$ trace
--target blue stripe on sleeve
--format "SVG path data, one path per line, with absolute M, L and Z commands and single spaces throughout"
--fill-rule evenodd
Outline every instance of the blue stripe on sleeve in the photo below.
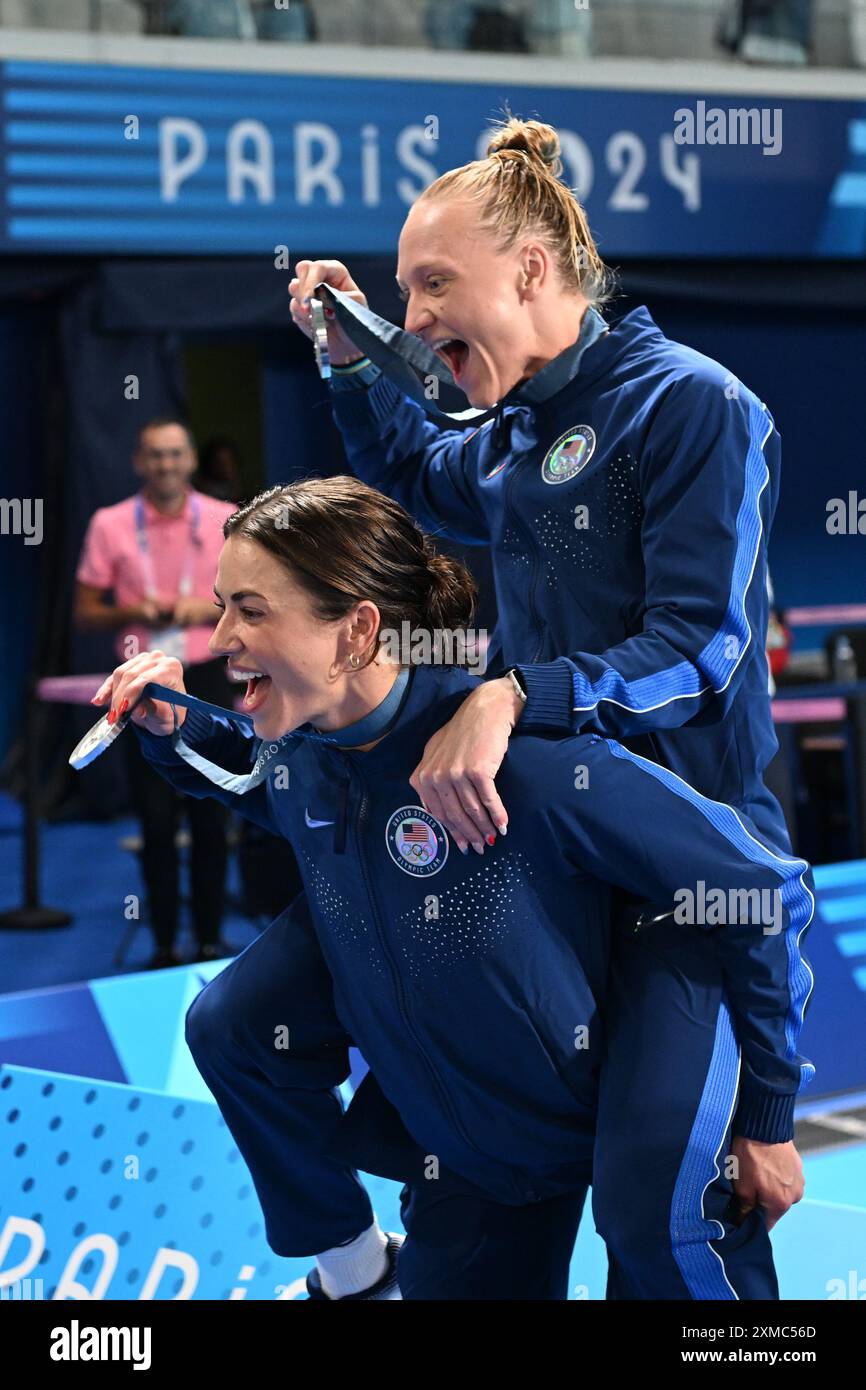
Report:
M 797 1054 L 796 1040 L 802 1025 L 804 1010 L 814 983 L 814 977 L 799 948 L 799 938 L 814 916 L 815 900 L 802 878 L 810 867 L 805 860 L 779 855 L 758 841 L 745 826 L 733 807 L 707 798 L 674 773 L 631 752 L 614 740 L 606 739 L 604 744 L 614 756 L 628 761 L 641 768 L 695 807 L 748 861 L 776 872 L 781 879 L 780 899 L 788 915 L 788 925 L 784 932 L 787 957 L 787 980 L 790 1002 L 786 1015 L 785 1034 L 787 1060 L 793 1060 Z M 801 1066 L 800 1087 L 806 1085 L 814 1075 L 815 1068 L 810 1062 Z
M 773 428 L 772 421 L 756 398 L 749 397 L 749 440 L 744 469 L 744 490 L 736 521 L 737 540 L 728 601 L 722 625 L 692 662 L 684 659 L 671 667 L 628 681 L 611 666 L 593 684 L 580 670 L 573 673 L 574 712 L 589 712 L 604 700 L 636 713 L 647 713 L 680 699 L 694 699 L 710 689 L 720 694 L 729 684 L 751 643 L 752 636 L 746 615 L 746 600 L 757 561 L 763 529 L 760 507 L 760 498 L 769 480 L 769 473 L 762 449 Z M 702 672 L 710 676 L 709 685 Z

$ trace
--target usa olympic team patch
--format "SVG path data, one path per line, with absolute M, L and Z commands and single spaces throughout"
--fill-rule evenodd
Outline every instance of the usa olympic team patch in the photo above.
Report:
M 386 844 L 391 858 L 400 869 L 413 876 L 429 876 L 438 872 L 444 865 L 448 856 L 448 840 L 445 830 L 437 820 L 420 806 L 405 806 L 394 812 L 386 825 Z
M 579 425 L 564 432 L 547 453 L 543 461 L 541 470 L 543 481 L 549 484 L 560 484 L 568 481 L 580 472 L 588 463 L 594 452 L 596 444 L 596 436 L 594 430 L 589 425 Z

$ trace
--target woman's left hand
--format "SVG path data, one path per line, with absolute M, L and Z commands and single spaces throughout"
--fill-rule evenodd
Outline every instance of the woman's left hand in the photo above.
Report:
M 743 1216 L 757 1206 L 764 1207 L 768 1232 L 793 1204 L 801 1201 L 805 1188 L 802 1162 L 793 1142 L 771 1144 L 736 1136 L 732 1141 L 731 1154 L 737 1162 L 737 1175 L 733 1180 L 733 1186 Z
M 511 733 L 524 706 L 507 679 L 499 678 L 484 683 L 469 695 L 452 719 L 428 741 L 421 761 L 409 780 L 425 807 L 444 827 L 464 854 L 471 843 L 478 854 L 483 853 L 484 842 L 492 844 L 497 830 L 504 834 L 508 816 L 496 790 L 494 779 L 504 758 Z

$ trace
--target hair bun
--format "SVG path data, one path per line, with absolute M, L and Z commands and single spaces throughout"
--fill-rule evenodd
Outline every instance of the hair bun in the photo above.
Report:
M 472 622 L 478 601 L 478 592 L 473 576 L 461 563 L 452 557 L 438 552 L 431 537 L 425 534 L 422 542 L 429 586 L 428 592 L 426 625 L 435 630 L 468 626 Z
M 535 120 L 523 121 L 515 117 L 501 123 L 493 135 L 487 149 L 488 157 L 508 152 L 525 153 L 558 176 L 562 169 L 559 137 L 553 127 Z

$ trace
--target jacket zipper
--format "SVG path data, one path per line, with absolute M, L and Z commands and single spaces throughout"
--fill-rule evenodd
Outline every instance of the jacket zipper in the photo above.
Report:
M 513 520 L 519 530 L 526 536 L 532 558 L 532 569 L 528 604 L 530 615 L 536 634 L 536 646 L 528 665 L 537 662 L 542 651 L 544 632 L 536 606 L 535 599 L 538 578 L 539 560 L 538 550 L 531 533 L 511 505 L 511 499 L 517 475 L 519 469 L 515 467 L 510 470 L 510 475 L 506 483 L 505 502 L 507 516 Z
M 414 1041 L 418 1052 L 424 1062 L 442 1102 L 443 1108 L 449 1117 L 456 1131 L 473 1151 L 489 1161 L 489 1156 L 477 1147 L 466 1132 L 454 1109 L 448 1092 L 424 1048 L 410 1017 L 400 975 L 382 929 L 378 905 L 371 879 L 368 873 L 363 834 L 364 826 L 369 800 L 364 780 L 358 769 L 352 768 L 361 785 L 362 799 L 357 822 L 359 855 L 364 883 L 371 908 L 380 945 L 391 972 L 395 995 L 403 1022 Z
M 344 854 L 346 845 L 347 819 L 347 808 L 350 780 L 347 776 L 342 782 L 337 821 L 334 838 L 334 849 L 336 854 Z

